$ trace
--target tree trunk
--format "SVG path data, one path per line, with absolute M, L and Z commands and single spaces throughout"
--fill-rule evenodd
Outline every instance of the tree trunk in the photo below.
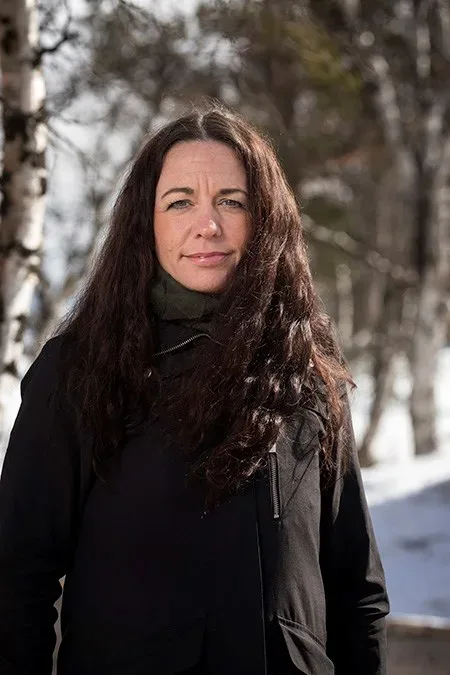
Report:
M 436 424 L 435 385 L 438 353 L 445 343 L 446 326 L 448 319 L 447 297 L 450 272 L 450 252 L 449 248 L 450 230 L 449 216 L 450 212 L 449 182 L 450 178 L 450 132 L 441 138 L 441 147 L 440 162 L 433 167 L 433 175 L 428 182 L 421 180 L 417 187 L 418 196 L 425 191 L 421 201 L 429 200 L 426 216 L 421 218 L 420 208 L 418 214 L 418 232 L 416 240 L 417 251 L 416 258 L 421 263 L 415 329 L 411 350 L 411 368 L 413 384 L 410 402 L 410 411 L 413 428 L 416 455 L 432 453 L 437 447 Z
M 442 289 L 437 282 L 436 275 L 432 269 L 426 273 L 419 290 L 416 324 L 411 353 L 411 370 L 413 386 L 410 401 L 410 411 L 414 437 L 415 455 L 427 454 L 434 451 L 437 447 L 436 426 L 435 381 L 436 377 L 438 353 L 444 343 L 446 327 L 446 322 L 442 312 Z
M 373 367 L 372 374 L 374 385 L 374 391 L 369 416 L 369 421 L 359 449 L 359 460 L 362 467 L 369 467 L 376 462 L 373 452 L 373 443 L 382 415 L 391 396 L 394 382 L 393 359 L 397 350 L 397 339 L 400 326 L 399 321 L 400 315 L 399 306 L 401 302 L 397 289 L 392 281 L 388 281 L 385 288 L 384 297 L 384 311 L 380 314 L 375 334 L 376 338 L 373 354 Z
M 370 410 L 369 422 L 359 449 L 359 460 L 362 467 L 369 467 L 376 463 L 373 451 L 373 442 L 375 438 L 382 415 L 392 394 L 392 390 L 394 381 L 393 358 L 392 349 L 385 347 L 377 346 L 376 351 L 373 370 L 374 388 L 373 398 Z
M 45 163 L 45 153 L 47 142 L 47 128 L 44 111 L 45 87 L 43 76 L 40 69 L 38 20 L 35 0 L 2 0 L 0 15 L 0 60 L 3 84 L 2 99 L 3 106 L 2 117 L 4 140 L 1 186 L 2 193 L 0 241 L 0 268 L 1 280 L 0 313 L 1 326 L 0 339 L 0 432 L 4 443 L 5 427 L 5 405 L 18 384 L 21 375 L 19 366 L 23 351 L 23 336 L 30 310 L 35 288 L 39 280 L 47 177 Z
M 337 325 L 344 352 L 346 352 L 350 349 L 354 332 L 354 294 L 351 271 L 347 264 L 338 264 L 335 271 L 336 275 L 337 309 Z

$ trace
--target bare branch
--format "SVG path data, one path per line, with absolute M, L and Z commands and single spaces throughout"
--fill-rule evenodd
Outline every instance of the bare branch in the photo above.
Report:
M 55 53 L 64 43 L 68 42 L 73 41 L 79 37 L 79 33 L 76 31 L 64 30 L 59 38 L 52 46 L 42 47 L 38 50 L 33 61 L 33 65 L 36 67 L 41 63 L 43 55 L 51 53 Z
M 346 18 L 348 28 L 351 34 L 353 50 L 359 58 L 361 70 L 372 80 L 374 80 L 378 88 L 377 105 L 387 140 L 396 148 L 400 150 L 405 148 L 404 129 L 400 104 L 398 99 L 397 88 L 390 65 L 381 50 L 377 46 L 375 36 L 372 30 L 365 29 L 360 23 L 358 19 L 359 2 L 352 0 L 340 0 L 340 5 Z
M 380 116 L 383 123 L 387 139 L 396 147 L 399 148 L 404 146 L 404 137 L 401 110 L 398 100 L 397 93 L 390 67 L 384 55 L 374 52 L 370 55 L 369 59 L 376 77 L 379 89 L 379 95 L 377 98 L 378 107 Z
M 411 286 L 416 284 L 418 280 L 417 274 L 414 271 L 392 262 L 376 250 L 368 250 L 366 244 L 357 240 L 344 231 L 336 231 L 315 222 L 307 215 L 303 213 L 302 218 L 303 226 L 307 234 L 316 241 L 331 246 L 364 263 L 376 271 L 382 274 L 386 274 L 392 277 L 394 281 L 402 285 Z
M 340 205 L 347 206 L 351 203 L 354 198 L 353 190 L 348 183 L 339 176 L 333 175 L 318 175 L 313 178 L 309 178 L 303 181 L 299 187 L 299 192 L 303 200 L 309 200 L 319 196 L 327 198 Z
M 33 66 L 37 67 L 42 63 L 42 58 L 45 54 L 54 53 L 65 43 L 73 41 L 79 37 L 79 33 L 71 29 L 71 25 L 73 20 L 72 14 L 69 6 L 66 0 L 64 0 L 64 5 L 67 14 L 65 22 L 61 32 L 60 36 L 52 46 L 40 46 L 35 52 L 33 60 Z
M 356 20 L 357 14 L 359 10 L 359 6 L 360 4 L 359 0 L 341 0 L 341 6 L 344 14 L 347 20 L 348 21 L 352 22 Z
M 444 129 L 444 120 L 447 110 L 446 95 L 446 91 L 443 96 L 436 96 L 434 101 L 426 117 L 425 124 L 426 141 L 425 164 L 426 168 L 433 170 L 437 168 L 441 160 L 443 148 L 442 141 L 442 136 Z
M 449 0 L 436 0 L 437 4 L 437 8 L 441 29 L 441 42 L 442 46 L 443 54 L 446 59 L 450 61 L 450 5 Z
M 60 133 L 53 125 L 49 124 L 48 126 L 49 134 L 61 143 L 68 149 L 76 155 L 80 162 L 84 166 L 90 166 L 92 169 L 96 166 L 94 161 L 89 159 L 89 155 L 85 152 L 78 146 L 66 136 Z
M 414 4 L 415 17 L 416 57 L 416 73 L 419 81 L 424 82 L 429 79 L 431 67 L 431 48 L 430 31 L 428 17 L 430 6 L 430 0 L 419 0 L 419 2 Z

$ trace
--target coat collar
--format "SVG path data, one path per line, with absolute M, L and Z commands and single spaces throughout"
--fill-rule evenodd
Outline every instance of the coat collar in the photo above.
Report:
M 200 351 L 210 337 L 206 331 L 203 332 L 184 321 L 159 321 L 155 329 L 156 349 L 153 358 L 153 364 L 150 369 L 155 372 L 163 379 L 179 375 L 193 369 Z

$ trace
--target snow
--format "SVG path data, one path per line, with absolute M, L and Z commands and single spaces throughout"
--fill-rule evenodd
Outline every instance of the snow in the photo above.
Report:
M 414 614 L 450 618 L 450 347 L 440 353 L 436 390 L 438 417 L 437 425 L 439 450 L 431 456 L 413 457 L 412 432 L 407 411 L 407 398 L 409 391 L 409 382 L 404 361 L 397 362 L 396 397 L 383 416 L 375 442 L 375 453 L 378 459 L 377 466 L 363 470 L 363 479 L 386 575 L 392 615 Z M 359 390 L 352 396 L 352 407 L 356 437 L 360 438 L 366 422 L 370 400 L 370 379 L 362 374 L 355 377 Z

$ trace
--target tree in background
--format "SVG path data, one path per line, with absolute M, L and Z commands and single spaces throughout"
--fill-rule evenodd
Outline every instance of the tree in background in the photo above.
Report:
M 435 409 L 434 388 L 438 352 L 444 344 L 448 327 L 450 260 L 450 95 L 447 85 L 450 74 L 450 3 L 446 0 L 398 0 L 387 3 L 382 0 L 372 0 L 368 2 L 337 0 L 333 2 L 313 2 L 311 9 L 341 44 L 342 50 L 352 61 L 364 80 L 372 85 L 374 104 L 392 164 L 391 175 L 395 193 L 395 231 L 404 238 L 403 254 L 416 274 L 417 280 L 413 287 L 414 309 L 412 337 L 408 347 L 413 383 L 410 404 L 416 454 L 427 454 L 436 448 Z M 393 352 L 389 348 L 383 357 L 386 371 Z M 389 330 L 385 324 L 383 330 L 386 335 Z
M 362 459 L 367 464 L 371 462 L 369 447 L 390 389 L 390 371 L 385 369 L 386 354 L 393 354 L 404 337 L 403 313 L 405 291 L 416 280 L 415 272 L 401 264 L 402 237 L 393 237 L 396 195 L 391 191 L 390 158 L 373 103 L 373 89 L 350 59 L 341 58 L 340 43 L 327 28 L 311 20 L 307 4 L 290 0 L 252 2 L 218 0 L 199 4 L 191 22 L 179 15 L 168 23 L 157 19 L 152 13 L 140 9 L 134 21 L 125 20 L 124 8 L 112 8 L 107 16 L 98 14 L 92 68 L 101 90 L 113 86 L 135 99 L 137 109 L 165 111 L 167 115 L 179 113 L 186 99 L 191 100 L 205 92 L 226 102 L 250 118 L 273 139 L 292 186 L 302 195 L 305 225 L 312 244 L 313 263 L 322 292 L 341 329 L 347 354 L 354 360 L 372 351 L 373 368 L 378 386 Z M 389 331 L 384 329 L 389 316 Z
M 4 406 L 21 377 L 20 364 L 24 346 L 23 337 L 31 311 L 35 289 L 41 281 L 41 256 L 47 187 L 46 155 L 48 131 L 45 105 L 46 89 L 41 67 L 44 54 L 56 51 L 64 41 L 72 39 L 68 22 L 55 41 L 45 46 L 41 44 L 37 2 L 30 0 L 3 0 L 0 10 L 0 64 L 2 80 L 1 101 L 2 110 L 3 156 L 1 179 L 0 280 L 0 318 L 1 322 L 0 341 L 0 431 L 3 426 Z M 43 13 L 49 29 L 50 18 Z
M 22 336 L 39 276 L 47 177 L 45 165 L 47 134 L 44 108 L 45 96 L 45 85 L 40 66 L 40 51 L 37 12 L 35 3 L 22 0 L 4 0 L 0 12 L 0 56 L 2 83 L 3 163 L 1 181 L 2 198 L 0 239 L 1 243 L 1 281 L 0 312 L 1 324 L 0 357 L 1 368 L 0 381 L 1 403 L 7 398 L 9 388 L 16 385 L 19 374 L 19 363 L 23 348 Z
M 153 3 L 134 5 L 123 0 L 106 2 L 87 0 L 85 16 L 77 23 L 83 42 L 82 60 L 69 70 L 58 90 L 51 95 L 50 137 L 62 147 L 78 155 L 86 177 L 84 200 L 64 239 L 66 273 L 57 289 L 52 282 L 39 284 L 37 308 L 32 326 L 36 342 L 41 344 L 51 325 L 86 274 L 105 220 L 105 206 L 125 163 L 146 132 L 206 96 L 217 98 L 243 113 L 269 135 L 276 146 L 292 186 L 301 197 L 304 223 L 311 245 L 311 255 L 319 288 L 340 328 L 346 353 L 355 366 L 360 360 L 371 363 L 376 384 L 371 419 L 362 447 L 362 463 L 371 464 L 371 442 L 392 387 L 394 355 L 403 352 L 414 355 L 422 273 L 411 250 L 418 252 L 416 221 L 410 200 L 399 179 L 399 162 L 386 128 L 379 78 L 362 46 L 351 38 L 350 20 L 343 3 L 326 0 L 262 0 L 255 2 L 217 0 L 197 3 L 190 17 L 176 12 L 170 19 L 160 17 Z M 410 88 L 411 55 L 398 41 L 387 55 L 389 67 L 400 69 L 396 76 L 403 96 Z M 389 27 L 377 23 L 396 8 L 374 1 L 365 4 L 364 31 L 373 24 L 376 38 Z M 87 151 L 81 151 L 67 134 L 67 129 L 78 129 L 94 140 Z M 62 205 L 53 203 L 48 212 L 56 222 L 66 219 Z M 425 135 L 416 133 L 414 149 L 422 151 Z M 440 201 L 439 222 L 444 223 L 444 201 Z M 66 138 L 57 120 L 65 120 Z M 83 242 L 79 241 L 80 230 L 88 230 Z M 424 448 L 416 432 L 416 448 Z M 413 89 L 409 99 L 415 101 Z

